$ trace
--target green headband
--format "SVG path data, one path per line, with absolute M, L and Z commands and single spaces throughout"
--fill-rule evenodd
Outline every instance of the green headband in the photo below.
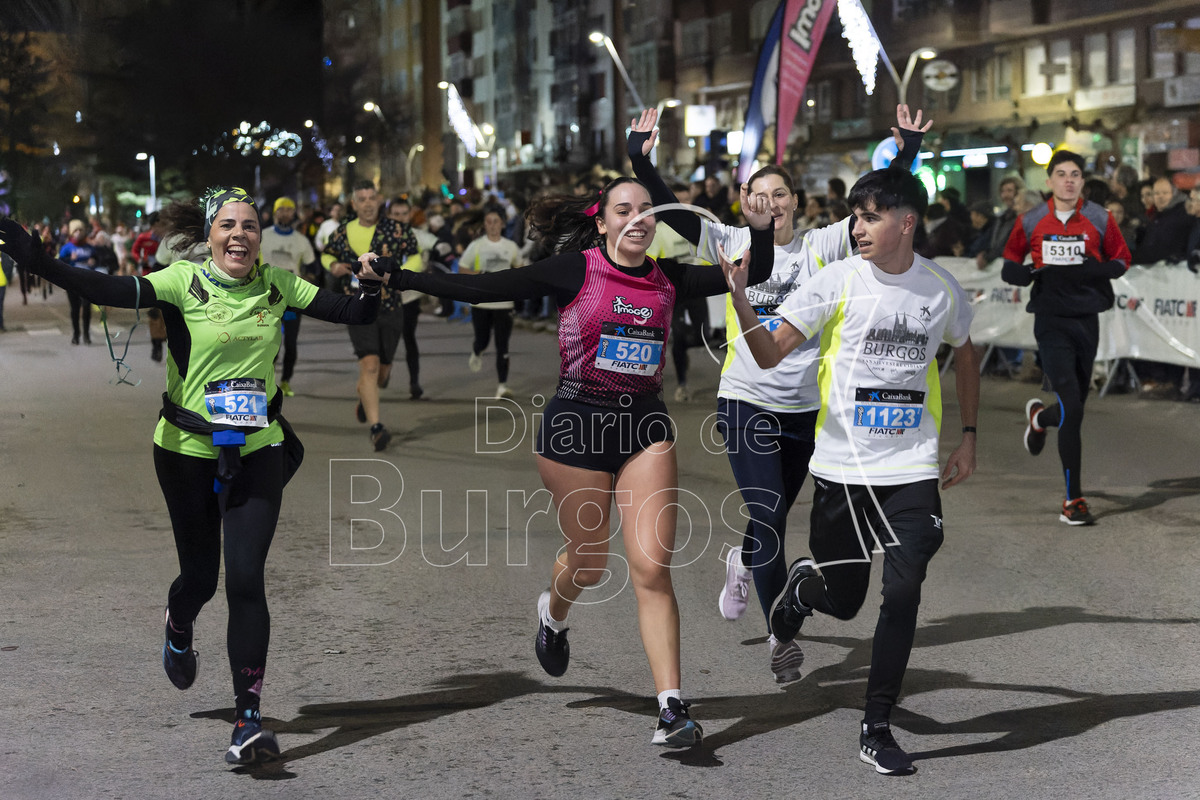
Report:
M 238 187 L 218 187 L 207 191 L 201 200 L 204 208 L 205 219 L 203 233 L 205 240 L 209 237 L 212 225 L 220 209 L 227 204 L 239 202 L 246 203 L 258 210 L 253 199 L 245 190 Z

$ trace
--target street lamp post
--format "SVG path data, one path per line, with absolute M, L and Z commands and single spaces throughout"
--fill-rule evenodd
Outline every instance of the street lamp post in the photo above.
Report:
M 589 36 L 589 40 L 598 46 L 605 46 L 624 82 L 639 109 L 645 106 L 624 65 L 614 45 L 613 41 L 609 36 L 598 31 L 593 31 Z
M 413 188 L 413 161 L 416 154 L 424 151 L 425 147 L 423 143 L 416 143 L 409 150 L 406 157 L 406 172 L 407 188 L 411 191 Z
M 936 57 L 938 51 L 931 47 L 922 47 L 914 51 L 909 55 L 903 76 L 898 76 L 890 61 L 886 62 L 896 83 L 900 103 L 905 105 L 908 87 L 918 60 L 930 60 Z
M 156 186 L 156 163 L 154 155 L 140 152 L 135 155 L 136 160 L 149 162 L 149 173 L 150 199 L 147 205 L 147 214 L 157 210 L 158 206 Z

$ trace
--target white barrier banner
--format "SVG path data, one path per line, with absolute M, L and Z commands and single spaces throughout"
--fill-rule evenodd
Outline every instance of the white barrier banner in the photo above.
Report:
M 1197 310 L 1200 297 L 1200 278 L 1181 264 L 1131 267 L 1124 276 L 1112 282 L 1116 299 L 1114 308 L 1099 316 L 1100 339 L 1097 360 L 1135 358 L 1200 368 L 1200 317 Z M 1033 315 L 1026 311 L 1030 287 L 1014 287 L 1001 279 L 1001 259 L 981 271 L 973 259 L 948 257 L 937 259 L 937 263 L 951 273 L 968 292 L 975 295 L 975 315 L 970 335 L 975 343 L 1035 350 L 1037 346 L 1033 333 Z

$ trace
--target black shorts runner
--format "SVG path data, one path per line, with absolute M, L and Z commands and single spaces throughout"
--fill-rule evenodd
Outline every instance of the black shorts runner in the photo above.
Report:
M 387 312 L 381 310 L 375 322 L 364 325 L 351 325 L 347 327 L 356 358 L 360 360 L 367 356 L 378 356 L 382 365 L 391 364 L 403 333 L 403 314 L 399 311 Z
M 605 407 L 560 398 L 556 394 L 547 405 L 537 437 L 536 452 L 552 461 L 579 468 L 616 474 L 629 459 L 654 443 L 675 441 L 673 425 L 663 401 L 657 397 L 634 399 L 628 407 Z

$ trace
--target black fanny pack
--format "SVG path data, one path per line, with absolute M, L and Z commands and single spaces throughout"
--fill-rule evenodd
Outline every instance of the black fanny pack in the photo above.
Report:
M 239 475 L 242 467 L 240 447 L 245 441 L 244 436 L 263 429 L 249 426 L 214 425 L 202 415 L 173 403 L 165 392 L 162 396 L 163 405 L 159 415 L 174 426 L 187 432 L 202 435 L 212 435 L 218 449 L 217 480 L 213 489 L 218 493 L 229 486 Z M 284 436 L 284 461 L 283 484 L 287 484 L 299 468 L 304 458 L 304 447 L 288 421 L 280 414 L 283 395 L 278 389 L 268 407 L 267 417 L 269 422 L 278 422 Z

